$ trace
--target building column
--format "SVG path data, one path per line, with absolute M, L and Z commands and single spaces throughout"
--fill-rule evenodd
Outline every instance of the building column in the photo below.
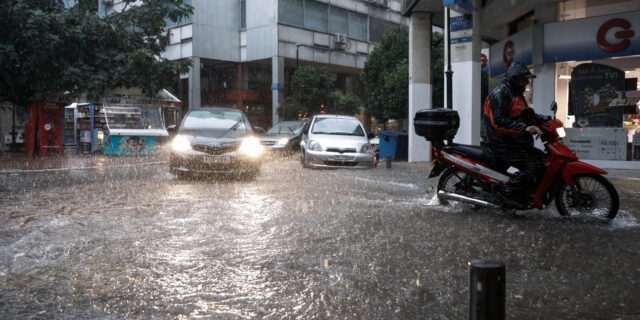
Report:
M 410 17 L 409 28 L 409 112 L 408 117 L 409 121 L 408 126 L 408 162 L 430 161 L 431 157 L 430 152 L 431 146 L 429 142 L 423 137 L 416 135 L 414 127 L 414 121 L 415 113 L 422 109 L 428 109 L 432 108 L 431 65 L 431 13 L 427 12 L 413 12 Z
M 191 57 L 193 64 L 189 72 L 189 89 L 188 93 L 189 97 L 189 109 L 195 109 L 201 107 L 201 88 L 200 84 L 201 74 L 200 70 L 201 68 L 200 57 Z
M 283 89 L 285 88 L 284 81 L 284 73 L 285 61 L 284 57 L 272 57 L 272 83 L 271 87 L 272 95 L 272 126 L 279 122 L 278 109 L 280 105 L 284 99 L 284 94 Z
M 479 1 L 475 0 L 473 13 L 465 17 L 471 20 L 470 28 L 451 32 L 451 39 L 447 39 L 451 44 L 451 62 L 453 74 L 452 89 L 452 108 L 458 111 L 460 118 L 460 127 L 454 141 L 461 144 L 480 145 L 480 129 L 482 124 L 481 81 L 481 53 L 482 41 L 480 33 L 481 19 Z M 445 19 L 447 24 L 452 19 L 460 19 L 464 15 L 451 10 L 451 16 Z
M 554 2 L 549 4 L 543 4 L 535 7 L 535 12 L 536 20 L 538 24 L 534 27 L 532 43 L 532 59 L 534 66 L 534 72 L 536 77 L 533 81 L 533 107 L 536 113 L 550 115 L 554 114 L 550 110 L 550 105 L 555 99 L 555 89 L 557 80 L 555 63 L 544 63 L 543 59 L 544 37 L 544 24 L 555 22 L 556 16 L 556 6 Z

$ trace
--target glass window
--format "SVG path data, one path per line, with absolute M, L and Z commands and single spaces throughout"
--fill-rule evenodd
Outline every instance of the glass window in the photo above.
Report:
M 330 19 L 329 28 L 331 33 L 335 33 L 348 34 L 349 30 L 348 16 L 348 12 L 347 10 L 335 7 L 330 7 Z
M 380 43 L 383 37 L 389 30 L 400 27 L 400 25 L 372 17 L 369 17 L 369 39 L 371 42 Z
M 201 100 L 202 106 L 225 107 L 231 107 L 235 106 L 236 100 L 230 96 L 231 93 L 237 91 L 237 63 L 205 59 L 201 59 L 200 83 L 201 85 Z
M 303 0 L 279 0 L 279 22 L 286 23 L 294 25 L 303 26 Z
M 317 134 L 345 135 L 360 136 L 365 136 L 364 131 L 360 123 L 357 119 L 337 118 L 317 118 L 314 123 L 312 133 Z
M 291 122 L 287 121 L 289 122 L 281 122 L 277 124 L 273 127 L 267 131 L 267 134 L 282 134 L 293 135 L 299 133 L 302 128 L 304 124 L 304 122 Z
M 353 38 L 366 41 L 367 37 L 367 16 L 353 12 L 349 12 L 349 30 L 348 35 Z
M 221 109 L 219 110 L 195 110 L 188 113 L 183 123 L 182 128 L 189 129 L 211 129 L 234 130 L 247 131 L 243 115 L 240 111 L 228 110 Z
M 240 5 L 241 3 L 241 29 L 246 29 L 246 0 L 241 0 Z
M 175 22 L 171 21 L 167 16 L 165 19 L 165 24 L 166 22 L 165 28 L 168 29 L 183 25 L 189 24 L 192 23 L 192 14 L 190 14 L 186 17 L 181 19 Z M 184 0 L 183 3 L 192 6 L 192 0 Z
M 309 0 L 305 1 L 304 16 L 304 26 L 311 29 L 323 32 L 327 32 L 327 28 L 328 6 L 325 4 Z
M 111 105 L 102 107 L 106 119 L 107 125 L 109 129 L 164 129 L 160 107 L 159 105 Z

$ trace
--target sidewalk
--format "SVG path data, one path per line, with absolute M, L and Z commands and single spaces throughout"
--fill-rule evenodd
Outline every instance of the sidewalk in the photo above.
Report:
M 50 156 L 30 157 L 20 154 L 13 154 L 9 155 L 4 155 L 0 156 L 0 173 L 8 171 L 19 171 L 46 170 L 103 167 L 118 165 L 128 165 L 158 163 L 162 163 L 168 160 L 166 156 L 162 154 L 154 154 L 143 156 L 112 156 L 99 154 L 93 155 L 84 154 L 72 155 L 58 155 Z

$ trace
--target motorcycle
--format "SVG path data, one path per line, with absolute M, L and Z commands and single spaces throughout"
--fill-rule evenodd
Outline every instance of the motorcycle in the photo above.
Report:
M 606 171 L 581 161 L 575 153 L 562 143 L 562 139 L 566 134 L 562 123 L 554 118 L 558 106 L 553 102 L 551 108 L 554 114 L 553 118 L 538 124 L 543 133 L 539 137 L 544 145 L 544 172 L 540 174 L 537 185 L 533 185 L 525 190 L 524 199 L 517 208 L 507 201 L 502 201 L 499 193 L 512 176 L 502 162 L 486 147 L 452 143 L 459 126 L 459 117 L 456 110 L 442 109 L 427 109 L 416 112 L 414 123 L 416 134 L 423 136 L 432 143 L 435 165 L 428 178 L 440 176 L 437 186 L 437 195 L 441 203 L 447 205 L 451 200 L 479 207 L 508 210 L 526 210 L 536 208 L 543 211 L 553 200 L 561 216 L 572 216 L 576 215 L 591 216 L 610 221 L 617 215 L 619 207 L 619 197 L 615 188 L 604 176 Z

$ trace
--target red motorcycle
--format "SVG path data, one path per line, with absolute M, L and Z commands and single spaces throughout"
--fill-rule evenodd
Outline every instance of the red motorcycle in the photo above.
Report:
M 538 184 L 526 189 L 522 206 L 515 208 L 502 201 L 498 194 L 511 176 L 502 162 L 486 148 L 478 146 L 457 144 L 452 142 L 460 123 L 457 111 L 437 108 L 417 111 L 414 121 L 416 134 L 423 136 L 432 143 L 435 166 L 430 173 L 429 178 L 440 176 L 437 186 L 437 194 L 441 203 L 445 205 L 452 201 L 465 203 L 480 207 L 499 209 L 525 210 L 536 208 L 542 210 L 554 200 L 559 213 L 564 216 L 580 215 L 597 217 L 606 220 L 615 218 L 619 208 L 619 198 L 615 187 L 603 176 L 606 171 L 580 161 L 574 152 L 561 142 L 565 134 L 564 127 L 560 121 L 553 119 L 538 124 L 543 133 L 540 137 L 545 147 L 545 167 Z M 557 107 L 554 101 L 551 108 L 555 114 Z

